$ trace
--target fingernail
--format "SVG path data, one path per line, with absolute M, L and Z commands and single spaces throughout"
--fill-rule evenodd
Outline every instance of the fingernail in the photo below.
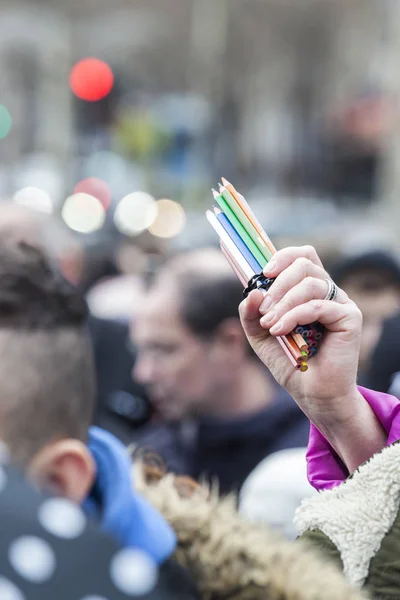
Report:
M 276 267 L 276 263 L 275 259 L 271 259 L 264 268 L 264 273 L 268 273 L 272 271 Z
M 268 312 L 261 320 L 261 324 L 266 325 L 270 324 L 269 323 L 273 322 L 276 316 L 275 312 Z
M 278 321 L 273 327 L 271 327 L 270 332 L 271 334 L 280 333 L 278 332 L 282 329 L 283 325 L 282 321 Z
M 266 314 L 268 311 L 272 303 L 272 299 L 270 296 L 266 296 L 261 305 L 259 310 L 261 314 Z

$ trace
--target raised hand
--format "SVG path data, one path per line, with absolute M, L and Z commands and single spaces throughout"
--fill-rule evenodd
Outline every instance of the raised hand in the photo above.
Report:
M 245 332 L 251 346 L 276 379 L 292 396 L 312 422 L 325 434 L 340 454 L 346 458 L 348 450 L 341 447 L 341 439 L 349 427 L 353 431 L 355 427 L 360 435 L 360 425 L 370 421 L 376 430 L 376 421 L 367 404 L 357 390 L 356 381 L 361 338 L 362 318 L 360 310 L 339 287 L 335 301 L 325 299 L 330 289 L 330 277 L 312 246 L 286 248 L 278 252 L 264 270 L 265 276 L 277 278 L 268 292 L 253 291 L 240 306 L 240 317 Z M 326 330 L 317 355 L 309 360 L 309 370 L 303 373 L 294 369 L 274 337 L 288 334 L 298 325 L 310 324 L 316 321 L 322 322 Z M 380 448 L 385 443 L 379 426 L 376 431 Z

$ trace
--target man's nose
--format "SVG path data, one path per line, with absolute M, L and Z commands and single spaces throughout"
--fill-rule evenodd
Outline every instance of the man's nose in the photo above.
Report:
M 139 383 L 143 384 L 147 384 L 152 383 L 154 374 L 154 369 L 151 360 L 145 358 L 138 355 L 132 370 L 133 379 Z

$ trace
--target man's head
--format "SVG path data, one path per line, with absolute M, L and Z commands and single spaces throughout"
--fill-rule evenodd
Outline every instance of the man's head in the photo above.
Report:
M 169 261 L 157 275 L 149 290 L 142 309 L 135 319 L 132 328 L 132 333 L 138 352 L 135 373 L 136 380 L 148 386 L 151 397 L 162 415 L 169 419 L 177 419 L 187 415 L 213 412 L 229 393 L 237 375 L 246 363 L 253 358 L 238 317 L 238 306 L 242 299 L 242 287 L 219 250 L 205 249 L 186 253 Z
M 94 467 L 85 443 L 92 417 L 94 402 L 94 383 L 91 350 L 85 327 L 87 312 L 85 301 L 38 249 L 9 237 L 0 239 L 0 437 L 8 446 L 12 462 L 25 469 L 34 480 L 55 492 L 79 501 L 84 497 L 92 483 Z
M 9 202 L 0 203 L 0 237 L 11 236 L 16 240 L 23 241 L 35 247 L 39 247 L 55 260 L 65 277 L 75 285 L 80 284 L 83 277 L 84 265 L 84 254 L 81 246 L 70 230 L 52 215 L 40 213 L 28 207 Z
M 394 256 L 384 251 L 373 251 L 344 259 L 334 265 L 331 270 L 331 275 L 338 285 L 344 289 L 349 296 L 359 307 L 363 315 L 363 338 L 360 359 L 361 367 L 365 365 L 379 338 L 384 320 L 399 310 L 400 306 L 400 266 Z

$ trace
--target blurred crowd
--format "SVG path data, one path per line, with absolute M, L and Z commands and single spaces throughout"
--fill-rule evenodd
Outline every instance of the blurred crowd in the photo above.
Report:
M 160 0 L 106 3 L 5 0 L 0 10 L 0 296 L 0 600 L 340 600 L 400 600 L 400 454 L 400 244 L 397 233 L 400 137 L 398 64 L 400 3 L 378 0 L 283 2 L 248 0 L 171 0 L 168 10 Z M 279 250 L 269 266 L 276 282 L 267 292 L 255 291 L 244 301 L 243 286 L 225 258 L 203 214 L 212 204 L 211 186 L 222 175 L 233 177 Z M 289 368 L 269 328 L 285 326 L 291 318 L 293 327 L 319 321 L 325 328 L 319 351 L 304 374 Z
M 31 480 L 49 493 L 65 496 L 82 505 L 90 519 L 98 520 L 120 545 L 143 552 L 124 559 L 131 573 L 121 590 L 136 597 L 148 592 L 160 598 L 169 593 L 196 598 L 195 581 L 203 591 L 224 581 L 222 563 L 214 576 L 206 575 L 214 544 L 216 553 L 221 533 L 213 510 L 229 523 L 227 534 L 260 546 L 261 563 L 253 569 L 267 568 L 269 552 L 277 553 L 279 569 L 287 569 L 287 561 L 311 560 L 307 572 L 318 589 L 318 556 L 308 557 L 306 548 L 292 556 L 289 541 L 296 537 L 295 514 L 302 501 L 317 494 L 307 479 L 306 462 L 310 423 L 287 391 L 277 383 L 249 345 L 237 311 L 244 295 L 241 285 L 217 246 L 170 253 L 159 247 L 122 244 L 111 260 L 95 260 L 55 218 L 9 202 L 0 206 L 0 325 L 2 400 L 0 433 L 13 464 L 26 470 Z M 400 267 L 396 255 L 379 249 L 357 254 L 331 256 L 327 269 L 334 280 L 357 304 L 364 315 L 357 382 L 374 389 L 397 394 L 399 374 L 396 333 L 400 323 Z M 75 539 L 72 505 L 59 506 L 49 515 L 58 536 Z M 171 563 L 171 553 L 176 535 L 192 539 L 194 556 Z M 202 548 L 200 523 L 191 531 L 197 510 L 203 515 L 211 536 Z M 233 551 L 220 549 L 229 570 L 243 569 Z M 149 504 L 134 492 L 129 455 L 134 459 L 138 489 L 149 498 Z M 258 598 L 249 582 L 238 597 Z M 198 568 L 207 580 L 190 580 L 190 570 Z M 269 574 L 268 597 L 274 598 L 275 579 Z M 37 551 L 34 545 L 26 550 L 28 565 Z M 58 532 L 63 514 L 65 510 L 65 533 Z M 202 513 L 209 492 L 210 514 Z M 64 562 L 72 559 L 66 550 L 60 549 Z M 96 586 L 112 585 L 96 579 Z M 89 446 L 84 443 L 90 426 Z M 219 597 L 216 591 L 203 597 Z M 115 590 L 109 598 L 120 598 Z M 34 503 L 51 501 L 38 498 Z

